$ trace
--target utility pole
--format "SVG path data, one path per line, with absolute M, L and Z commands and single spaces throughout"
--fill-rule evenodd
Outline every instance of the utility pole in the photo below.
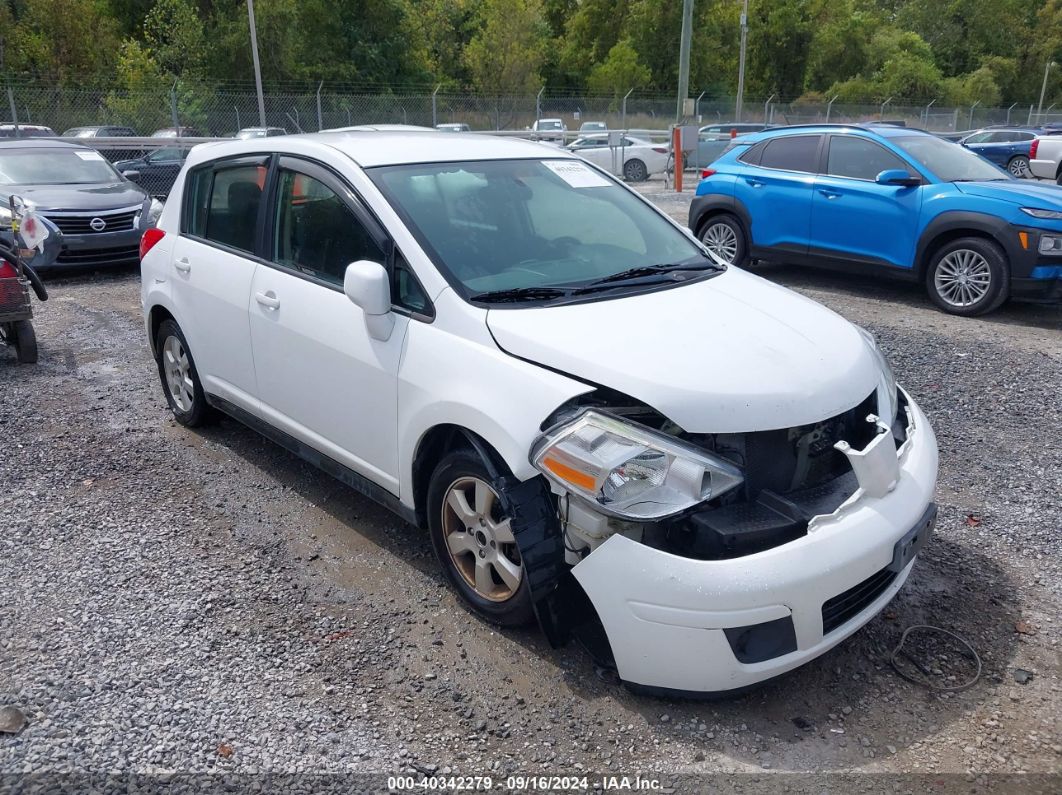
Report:
M 1042 115 L 1043 104 L 1045 96 L 1050 68 L 1056 65 L 1054 61 L 1048 61 L 1045 67 L 1044 80 L 1043 78 L 1042 88 L 1037 111 L 1038 122 L 1037 123 L 1042 125 L 1043 122 Z
M 748 25 L 747 27 L 748 0 L 743 0 L 743 6 L 740 18 L 740 44 L 739 67 L 738 83 L 735 116 L 735 121 L 740 122 L 742 118 L 743 98 L 745 70 L 747 37 Z
M 684 108 L 685 102 L 688 97 L 690 50 L 691 46 L 693 6 L 693 0 L 684 0 L 681 34 L 678 94 L 676 122 L 680 122 L 684 115 Z
M 260 119 L 260 124 L 263 128 L 267 127 L 261 72 L 258 47 L 254 11 L 254 5 L 253 0 L 247 0 L 247 4 L 249 19 L 249 25 L 252 50 L 253 64 L 255 76 L 257 97 Z

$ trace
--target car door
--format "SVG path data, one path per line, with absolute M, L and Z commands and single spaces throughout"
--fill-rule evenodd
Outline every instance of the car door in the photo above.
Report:
M 178 321 L 184 331 L 206 393 L 217 395 L 253 413 L 257 409 L 256 386 L 247 309 L 253 276 L 258 266 L 255 255 L 259 231 L 262 188 L 265 179 L 267 156 L 258 155 L 205 164 L 191 172 L 186 183 L 180 233 L 171 257 L 172 293 Z
M 290 157 L 281 157 L 271 183 L 267 261 L 255 274 L 249 304 L 251 340 L 263 417 L 271 424 L 336 461 L 398 494 L 397 434 L 397 373 L 409 317 L 397 313 L 396 324 L 387 341 L 370 338 L 362 311 L 347 298 L 342 288 L 346 265 L 362 259 L 385 263 L 391 243 L 351 189 L 334 173 L 320 165 Z
M 874 180 L 881 171 L 899 168 L 919 177 L 917 170 L 898 155 L 875 141 L 852 134 L 827 136 L 823 172 L 815 180 L 811 217 L 810 254 L 910 269 L 913 264 L 923 190 L 921 186 L 911 187 L 878 184 Z
M 745 207 L 751 219 L 751 235 L 754 255 L 757 250 L 769 249 L 775 252 L 789 252 L 799 255 L 805 255 L 809 242 L 813 185 L 823 136 L 819 134 L 776 136 L 752 148 L 739 159 L 745 164 L 734 180 L 735 200 Z
M 589 138 L 576 141 L 572 148 L 572 152 L 604 169 L 613 171 L 612 152 L 608 144 L 607 138 Z

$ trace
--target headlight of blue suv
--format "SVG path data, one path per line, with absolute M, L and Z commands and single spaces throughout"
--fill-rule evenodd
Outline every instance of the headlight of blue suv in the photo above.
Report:
M 1025 213 L 1035 218 L 1049 220 L 1062 220 L 1062 211 L 1024 207 L 1020 209 Z
M 731 490 L 743 482 L 741 471 L 731 463 L 655 430 L 594 410 L 588 410 L 573 419 L 547 430 L 535 441 L 530 454 L 530 462 L 549 479 L 566 491 L 585 500 L 601 513 L 633 521 L 650 521 L 670 516 Z
M 890 364 L 878 345 L 873 335 L 864 328 L 856 326 L 878 364 L 881 374 L 877 391 L 878 415 L 880 419 L 889 424 L 894 421 L 898 407 L 896 379 Z
M 148 217 L 149 225 L 154 226 L 157 222 L 164 208 L 164 203 L 154 198 L 151 199 Z

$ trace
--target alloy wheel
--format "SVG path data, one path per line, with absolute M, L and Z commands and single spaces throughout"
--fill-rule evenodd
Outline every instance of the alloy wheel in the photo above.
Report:
M 476 477 L 468 476 L 455 481 L 447 488 L 442 505 L 442 527 L 447 548 L 454 566 L 468 585 L 482 598 L 496 602 L 503 602 L 515 596 L 523 578 L 522 564 L 509 518 L 501 516 L 501 505 L 497 494 L 488 483 Z
M 1014 176 L 1020 178 L 1028 178 L 1030 175 L 1029 161 L 1022 157 L 1017 157 L 1010 161 L 1008 165 L 1009 172 Z
M 939 262 L 934 275 L 934 283 L 937 293 L 944 302 L 954 307 L 963 308 L 973 306 L 983 299 L 991 287 L 992 275 L 988 261 L 978 252 L 968 249 L 958 249 L 949 253 Z
M 167 389 L 171 398 L 180 411 L 185 412 L 191 411 L 194 399 L 194 384 L 191 374 L 191 368 L 188 356 L 180 339 L 175 336 L 168 336 L 164 343 L 162 357 Z
M 715 223 L 706 228 L 702 236 L 702 241 L 711 252 L 728 264 L 733 265 L 738 251 L 738 241 L 737 234 L 731 225 L 724 223 Z

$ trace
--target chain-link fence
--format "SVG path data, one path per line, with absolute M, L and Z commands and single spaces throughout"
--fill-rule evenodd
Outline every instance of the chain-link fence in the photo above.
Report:
M 190 147 L 203 140 L 230 137 L 247 128 L 272 127 L 275 133 L 309 132 L 357 125 L 398 124 L 431 127 L 444 124 L 463 124 L 476 131 L 532 136 L 536 119 L 560 119 L 566 142 L 575 138 L 584 124 L 593 123 L 666 142 L 669 129 L 675 122 L 676 98 L 632 91 L 623 96 L 591 96 L 549 95 L 491 96 L 408 89 L 374 93 L 344 87 L 324 87 L 264 94 L 264 124 L 256 92 L 243 86 L 213 86 L 180 82 L 144 91 L 69 88 L 37 83 L 8 83 L 0 102 L 6 105 L 8 121 L 0 123 L 0 137 L 64 134 L 96 148 L 158 197 L 166 196 Z M 993 108 L 887 103 L 781 102 L 745 98 L 740 121 L 757 124 L 857 123 L 882 120 L 951 135 L 980 127 L 1005 124 L 1037 126 L 1062 122 L 1062 109 L 1017 106 Z M 692 115 L 681 122 L 724 128 L 716 133 L 705 132 L 697 149 L 686 153 L 686 166 L 696 168 L 708 165 L 725 147 L 735 115 L 735 98 L 700 96 L 692 101 Z

